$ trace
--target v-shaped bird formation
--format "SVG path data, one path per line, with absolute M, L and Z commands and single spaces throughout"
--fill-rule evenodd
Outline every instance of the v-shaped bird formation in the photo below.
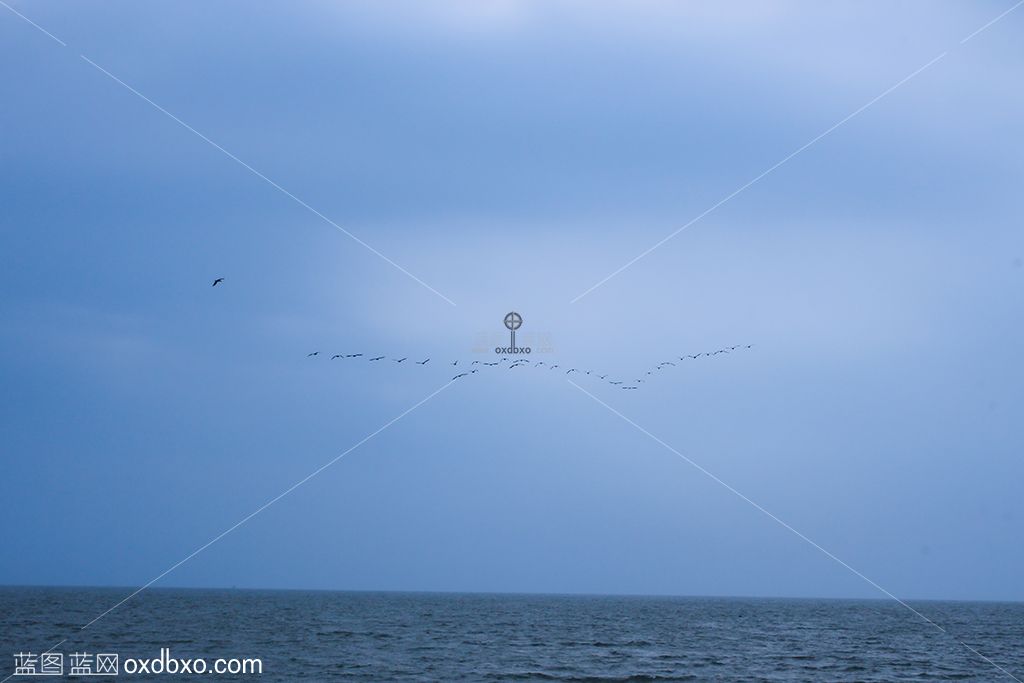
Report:
M 592 369 L 563 366 L 556 363 L 548 364 L 544 361 L 536 361 L 523 357 L 502 357 L 495 361 L 474 360 L 460 364 L 460 359 L 447 362 L 448 366 L 456 368 L 456 373 L 449 381 L 454 381 L 477 374 L 481 367 L 513 370 L 530 367 L 547 372 L 558 371 L 566 375 L 576 374 L 590 377 L 623 390 L 637 390 L 641 384 L 645 384 L 648 376 L 654 376 L 661 371 L 679 367 L 680 362 L 694 361 L 703 358 L 711 358 L 740 351 L 752 349 L 752 344 L 730 346 L 710 351 L 682 355 L 674 359 L 662 361 L 632 380 L 614 377 L 609 373 L 600 374 Z M 340 359 L 344 360 L 365 358 L 368 362 L 391 361 L 397 365 L 409 359 L 409 357 L 391 358 L 385 355 L 367 357 L 362 353 L 337 353 L 330 356 L 330 360 Z M 432 361 L 431 357 L 413 361 L 415 365 L 425 366 Z M 312 351 L 306 357 L 319 357 L 320 351 Z M 466 371 L 458 371 L 465 366 Z
M 676 358 L 662 361 L 632 380 L 613 377 L 608 373 L 601 374 L 591 369 L 572 367 L 564 368 L 556 363 L 548 364 L 544 361 L 534 361 L 523 356 L 517 356 L 511 359 L 507 356 L 495 361 L 486 361 L 478 359 L 461 365 L 470 369 L 460 372 L 459 359 L 449 362 L 449 366 L 456 368 L 457 372 L 449 381 L 454 381 L 477 374 L 480 368 L 474 366 L 493 368 L 505 367 L 509 370 L 531 367 L 535 369 L 549 372 L 557 370 L 564 371 L 565 375 L 579 374 L 591 377 L 623 390 L 637 390 L 641 384 L 646 384 L 646 378 L 668 368 L 678 368 L 677 362 L 693 361 L 702 358 L 710 358 L 752 348 L 751 344 L 730 346 L 710 351 L 682 355 Z M 366 357 L 364 353 L 336 353 L 330 356 L 331 362 L 338 359 L 347 360 L 364 359 L 368 362 L 376 363 L 389 359 L 386 355 Z M 414 361 L 414 365 L 425 366 L 432 361 L 430 357 Z M 400 358 L 390 358 L 396 364 L 403 364 L 410 357 L 404 356 Z M 319 349 L 307 354 L 307 358 L 320 357 Z M 222 277 L 218 277 L 212 282 L 214 287 L 226 280 Z

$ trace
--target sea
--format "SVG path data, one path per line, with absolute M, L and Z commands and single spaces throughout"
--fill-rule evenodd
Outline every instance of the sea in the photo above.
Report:
M 909 605 L 939 626 L 931 625 L 896 601 L 610 596 L 171 589 L 150 588 L 85 628 L 81 627 L 124 598 L 132 589 L 0 587 L 0 681 L 28 658 L 37 672 L 46 661 L 55 672 L 59 653 L 63 672 L 49 676 L 15 675 L 9 681 L 221 680 L 228 681 L 1011 681 L 1024 679 L 1024 603 L 915 601 Z M 100 654 L 106 667 L 117 664 L 116 677 L 95 675 Z M 253 673 L 257 659 L 262 673 Z

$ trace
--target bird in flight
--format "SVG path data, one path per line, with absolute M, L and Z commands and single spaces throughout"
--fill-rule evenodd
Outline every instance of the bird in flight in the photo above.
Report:
M 567 375 L 572 373 L 573 372 L 578 372 L 578 370 L 574 368 L 572 368 L 566 371 L 566 373 Z
M 619 385 L 623 384 L 623 381 L 610 381 L 609 383 L 613 385 Z
M 457 374 L 457 375 L 453 377 L 451 381 L 453 381 L 457 379 L 468 375 L 469 373 L 468 372 L 464 372 L 464 373 Z
M 307 357 L 317 356 L 319 353 L 318 351 L 314 351 L 314 352 L 307 354 Z
M 222 283 L 225 279 L 222 277 L 217 277 L 213 282 L 211 286 L 215 287 L 216 286 L 220 283 Z
M 364 354 L 360 353 L 355 353 L 353 354 L 347 354 L 343 357 L 347 358 L 360 357 Z
M 608 375 L 606 374 L 604 375 L 599 375 L 598 377 L 603 380 L 607 378 Z
M 402 357 L 404 358 L 396 359 L 391 359 L 398 363 L 400 363 L 408 359 L 406 358 L 408 357 Z
M 458 360 L 455 361 L 451 363 L 452 366 L 456 366 L 458 362 Z
M 634 390 L 638 388 L 635 386 L 624 386 L 620 388 L 626 390 Z
M 336 354 L 331 357 L 331 361 L 332 360 L 343 356 L 340 354 Z
M 377 356 L 379 357 L 375 357 L 368 359 L 371 361 L 377 361 L 381 360 L 385 358 L 385 356 Z
M 481 362 L 480 360 L 475 360 L 471 362 L 471 365 L 475 365 Z
M 428 358 L 422 361 L 417 361 L 416 364 L 424 365 L 428 363 L 430 359 L 431 358 Z

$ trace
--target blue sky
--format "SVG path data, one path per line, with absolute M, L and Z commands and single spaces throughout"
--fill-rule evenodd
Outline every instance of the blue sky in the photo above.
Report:
M 634 393 L 582 378 L 579 384 L 900 597 L 1024 599 L 1021 425 L 1024 280 L 1021 9 L 961 44 L 1011 3 L 642 3 L 636 6 L 565 3 L 342 4 L 58 3 L 12 2 L 67 48 L 0 7 L 3 143 L 0 147 L 0 451 L 3 463 L 0 583 L 141 585 L 441 386 L 452 374 L 441 359 L 491 359 L 472 350 L 513 308 L 555 347 L 546 359 L 631 377 L 663 359 L 743 342 L 754 349 L 670 370 Z M 481 373 L 453 385 L 161 581 L 162 585 L 880 597 L 878 592 L 551 372 Z M 452 299 L 451 306 L 79 58 L 88 57 Z M 942 59 L 576 303 L 571 299 L 943 52 Z M 434 358 L 428 366 L 347 364 L 323 357 L 340 351 Z

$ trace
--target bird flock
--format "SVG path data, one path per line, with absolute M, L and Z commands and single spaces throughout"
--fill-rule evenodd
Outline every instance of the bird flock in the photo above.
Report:
M 564 366 L 557 363 L 549 363 L 542 360 L 536 361 L 523 357 L 510 358 L 504 357 L 494 361 L 474 360 L 460 364 L 460 359 L 446 364 L 457 369 L 450 382 L 479 373 L 481 368 L 496 368 L 502 366 L 510 370 L 529 367 L 549 372 L 558 370 L 567 375 L 577 374 L 591 377 L 623 390 L 636 390 L 652 376 L 663 370 L 676 367 L 681 362 L 692 361 L 703 358 L 712 358 L 720 355 L 751 349 L 752 344 L 730 346 L 711 351 L 682 355 L 675 359 L 662 361 L 632 380 L 613 377 L 608 373 L 602 374 L 590 369 Z M 377 362 L 389 360 L 397 364 L 403 364 L 409 357 L 389 358 L 385 355 L 367 357 L 368 362 Z M 343 359 L 357 359 L 366 357 L 364 353 L 337 353 L 330 356 L 330 360 Z M 428 357 L 421 360 L 412 361 L 417 365 L 425 366 L 433 360 Z M 320 351 L 312 351 L 306 357 L 316 357 L 320 355 Z
M 544 361 L 533 361 L 525 357 L 518 357 L 511 359 L 504 357 L 492 362 L 477 359 L 462 365 L 469 370 L 458 372 L 449 381 L 455 381 L 478 373 L 480 369 L 472 366 L 490 367 L 494 368 L 507 363 L 507 369 L 511 370 L 524 367 L 531 367 L 548 371 L 563 370 L 566 376 L 575 373 L 596 378 L 622 390 L 637 390 L 641 384 L 646 383 L 646 378 L 654 375 L 658 372 L 670 367 L 678 367 L 676 360 L 682 362 L 732 353 L 741 350 L 750 350 L 753 344 L 730 346 L 711 351 L 682 355 L 676 359 L 663 361 L 633 380 L 610 378 L 610 373 L 600 374 L 594 370 L 572 367 L 564 368 L 555 362 L 549 364 Z M 337 353 L 330 356 L 330 360 L 343 359 L 357 359 L 367 357 L 362 353 Z M 368 362 L 378 362 L 387 360 L 386 354 L 366 358 Z M 425 366 L 433 360 L 429 357 L 422 360 L 414 361 L 416 365 Z M 404 363 L 410 357 L 390 358 L 396 364 Z M 224 277 L 217 277 L 212 284 L 213 288 L 225 281 Z M 319 357 L 319 350 L 307 353 L 307 357 Z M 459 368 L 459 359 L 448 364 L 453 367 Z

